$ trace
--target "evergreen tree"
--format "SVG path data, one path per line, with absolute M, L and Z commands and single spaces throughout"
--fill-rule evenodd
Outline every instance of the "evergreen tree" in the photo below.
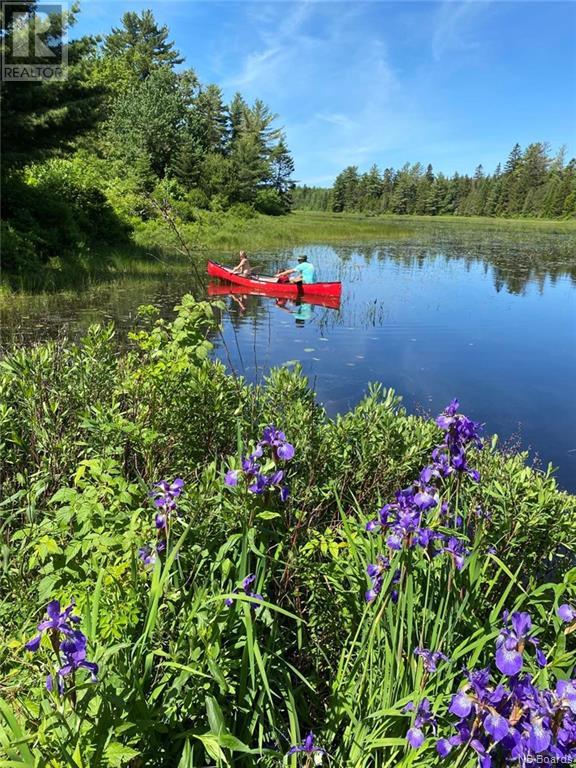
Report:
M 247 127 L 247 118 L 248 106 L 240 93 L 236 93 L 233 98 L 228 108 L 229 125 L 229 129 L 228 133 L 230 146 L 234 145 L 241 135 L 245 134 Z
M 231 175 L 229 179 L 227 188 L 228 198 L 231 203 L 239 202 L 252 203 L 255 199 L 257 190 L 269 177 L 269 166 L 262 156 L 261 146 L 257 138 L 250 134 L 239 137 L 230 154 L 231 168 Z
M 4 174 L 14 167 L 73 150 L 78 137 L 96 129 L 103 118 L 102 106 L 104 90 L 90 81 L 90 65 L 97 46 L 95 38 L 85 37 L 70 44 L 68 54 L 69 60 L 67 80 L 61 81 L 0 83 L 0 97 L 2 104 L 1 136 L 2 154 L 2 170 Z M 3 45 L 8 45 L 12 32 L 11 27 L 4 27 L 1 32 L 4 38 Z M 53 24 L 61 30 L 61 16 L 57 14 Z
M 357 166 L 349 166 L 336 178 L 333 191 L 333 210 L 336 212 L 347 210 L 356 210 L 358 201 L 359 174 Z
M 262 158 L 267 156 L 272 146 L 283 138 L 282 129 L 273 126 L 278 116 L 270 111 L 271 110 L 258 98 L 252 107 L 248 107 L 245 111 L 245 129 L 244 133 L 255 141 L 259 145 Z
M 292 191 L 295 185 L 291 177 L 295 168 L 293 159 L 283 138 L 271 151 L 269 159 L 269 185 L 277 192 L 285 211 L 291 210 L 292 202 Z
M 215 85 L 210 85 L 201 90 L 194 104 L 196 133 L 196 140 L 202 143 L 204 150 L 208 153 L 223 153 L 228 143 L 228 118 L 227 109 L 224 104 L 221 89 Z
M 504 172 L 507 174 L 511 174 L 516 170 L 520 163 L 522 159 L 522 151 L 520 146 L 517 142 L 510 153 L 505 165 Z
M 143 80 L 150 76 L 153 71 L 162 68 L 171 69 L 184 60 L 174 48 L 174 43 L 168 40 L 169 31 L 166 25 L 159 27 L 151 10 L 144 10 L 141 15 L 131 11 L 124 14 L 121 21 L 122 27 L 113 28 L 110 34 L 106 36 L 103 49 L 105 56 L 126 61 L 134 76 L 138 80 Z

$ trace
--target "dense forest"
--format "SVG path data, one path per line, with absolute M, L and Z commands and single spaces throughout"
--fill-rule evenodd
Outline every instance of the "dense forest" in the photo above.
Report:
M 192 68 L 182 68 L 184 60 L 169 38 L 169 28 L 158 24 L 151 11 L 125 13 L 120 24 L 102 38 L 84 37 L 70 42 L 68 79 L 62 82 L 3 83 L 2 232 L 5 270 L 30 271 L 54 258 L 72 261 L 95 245 L 121 242 L 139 222 L 161 217 L 166 199 L 184 221 L 191 220 L 202 210 L 248 209 L 278 215 L 290 210 L 293 164 L 282 129 L 276 125 L 277 116 L 260 99 L 249 105 L 239 92 L 227 104 L 218 85 L 201 83 Z M 59 15 L 53 16 L 54 35 L 63 24 L 74 25 L 73 13 L 63 22 Z M 14 31 L 4 19 L 2 33 L 6 45 Z M 35 2 L 21 4 L 32 14 Z
M 356 166 L 349 166 L 338 175 L 331 189 L 302 186 L 293 191 L 295 207 L 310 210 L 322 210 L 401 214 L 509 217 L 520 216 L 550 218 L 571 218 L 576 216 L 576 158 L 566 162 L 564 148 L 552 157 L 547 143 L 537 142 L 530 145 L 523 151 L 518 143 L 514 146 L 504 166 L 498 165 L 493 174 L 486 174 L 482 164 L 477 167 L 473 176 L 456 173 L 451 177 L 434 172 L 432 165 L 406 164 L 399 170 L 388 168 L 381 172 L 374 164 L 367 173 L 360 173 Z

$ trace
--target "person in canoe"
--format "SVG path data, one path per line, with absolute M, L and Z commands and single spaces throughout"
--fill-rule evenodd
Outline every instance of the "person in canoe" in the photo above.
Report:
M 239 253 L 239 263 L 232 271 L 233 274 L 238 274 L 245 277 L 250 277 L 252 273 L 253 269 L 250 264 L 246 251 L 241 250 Z
M 285 270 L 276 274 L 279 282 L 302 283 L 304 284 L 315 283 L 315 269 L 313 265 L 307 261 L 307 255 L 298 256 L 298 265 L 293 268 Z

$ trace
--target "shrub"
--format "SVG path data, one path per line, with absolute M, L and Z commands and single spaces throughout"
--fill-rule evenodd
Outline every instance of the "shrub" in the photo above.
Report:
M 279 193 L 275 190 L 271 189 L 262 189 L 257 192 L 254 205 L 257 211 L 264 214 L 275 216 L 283 215 L 288 212 L 286 205 Z
M 491 666 L 486 696 L 501 682 L 507 697 L 490 704 L 521 739 L 539 724 L 532 708 L 509 714 L 523 684 L 500 667 L 502 642 L 533 678 L 532 696 L 553 706 L 555 722 L 572 717 L 553 689 L 574 673 L 573 631 L 576 620 L 576 573 L 566 552 L 573 547 L 576 530 L 576 499 L 558 491 L 551 476 L 525 467 L 524 457 L 499 454 L 495 440 L 479 449 L 475 426 L 452 404 L 436 423 L 406 415 L 396 394 L 374 386 L 356 409 L 334 420 L 328 419 L 298 368 L 274 370 L 261 387 L 249 386 L 209 358 L 219 307 L 184 297 L 171 324 L 152 307 L 143 308 L 128 348 L 119 353 L 112 328 L 93 327 L 81 343 L 52 342 L 9 353 L 0 365 L 0 459 L 2 491 L 0 583 L 0 667 L 4 683 L 0 712 L 0 745 L 10 764 L 117 766 L 308 766 L 315 757 L 348 768 L 403 766 L 477 765 L 476 747 L 511 765 L 505 739 L 498 739 L 484 704 L 473 712 L 477 746 L 454 738 L 454 697 L 466 679 L 461 671 Z M 533 628 L 517 618 L 502 620 L 504 610 L 533 616 Z M 564 749 L 553 731 L 549 744 Z M 450 750 L 445 764 L 438 752 Z

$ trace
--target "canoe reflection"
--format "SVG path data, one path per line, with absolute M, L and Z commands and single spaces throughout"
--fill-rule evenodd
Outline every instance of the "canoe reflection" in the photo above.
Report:
M 311 303 L 307 303 L 299 299 L 276 298 L 275 305 L 279 308 L 292 314 L 297 326 L 303 326 L 305 322 L 311 319 L 313 312 L 313 307 Z
M 295 298 L 294 296 L 288 294 L 284 296 L 276 294 L 272 297 L 264 291 L 253 288 L 248 289 L 242 286 L 223 285 L 219 283 L 211 283 L 208 284 L 208 296 L 217 296 L 230 295 L 241 307 L 244 303 L 244 297 L 251 295 L 260 295 L 275 301 L 276 305 L 282 308 L 291 307 L 303 308 L 306 306 L 311 309 L 310 305 L 314 305 L 332 309 L 340 309 L 340 297 L 322 296 L 308 296 Z M 302 319 L 309 319 L 303 316 Z

